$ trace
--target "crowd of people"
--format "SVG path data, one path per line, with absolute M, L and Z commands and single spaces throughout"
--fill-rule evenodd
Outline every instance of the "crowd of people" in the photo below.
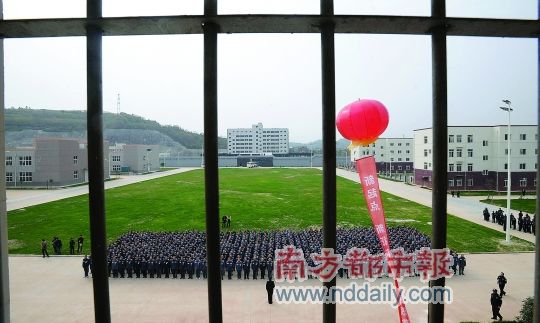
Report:
M 206 278 L 207 273 L 206 252 L 206 232 L 187 231 L 185 232 L 129 232 L 108 246 L 109 275 L 114 278 L 120 277 L 157 278 L 166 277 L 192 279 Z M 269 278 L 273 273 L 274 251 L 292 245 L 302 250 L 308 266 L 316 266 L 309 255 L 321 252 L 323 236 L 321 229 L 307 229 L 298 231 L 289 230 L 267 231 L 236 231 L 222 232 L 220 237 L 221 255 L 221 277 L 231 279 L 235 271 L 238 279 L 265 279 L 265 274 Z M 339 228 L 337 232 L 337 248 L 336 253 L 344 255 L 353 247 L 368 249 L 371 254 L 383 253 L 379 241 L 374 230 L 370 228 Z M 412 253 L 422 247 L 430 247 L 430 238 L 415 229 L 407 227 L 394 227 L 388 229 L 391 248 L 403 248 L 405 252 Z
M 535 235 L 535 217 L 534 213 L 532 217 L 527 213 L 524 215 L 522 211 L 520 211 L 517 218 L 515 217 L 513 213 L 510 213 L 510 228 L 515 230 L 522 231 L 526 233 L 531 233 Z M 491 218 L 491 222 L 503 226 L 503 230 L 506 231 L 507 221 L 507 216 L 500 207 L 498 210 L 490 212 L 487 207 L 483 211 L 483 216 L 485 221 L 489 222 Z

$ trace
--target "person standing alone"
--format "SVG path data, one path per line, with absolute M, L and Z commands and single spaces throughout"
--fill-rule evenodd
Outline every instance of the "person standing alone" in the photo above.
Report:
M 275 284 L 273 280 L 269 277 L 269 279 L 266 283 L 266 287 L 268 299 L 268 303 L 271 304 L 273 303 L 273 291 L 275 287 Z

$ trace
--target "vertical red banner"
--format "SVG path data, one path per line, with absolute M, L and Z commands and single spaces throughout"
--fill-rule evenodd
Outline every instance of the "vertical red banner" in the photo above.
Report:
M 390 251 L 390 246 L 388 234 L 380 192 L 376 168 L 375 160 L 373 156 L 369 156 L 356 161 L 356 167 L 360 177 L 360 180 L 366 203 L 376 233 L 378 237 L 384 253 L 389 264 L 392 255 Z M 409 323 L 410 321 L 406 307 L 402 297 L 399 297 L 398 312 L 401 323 Z M 399 284 L 396 276 L 394 273 L 394 285 L 396 290 L 399 291 Z

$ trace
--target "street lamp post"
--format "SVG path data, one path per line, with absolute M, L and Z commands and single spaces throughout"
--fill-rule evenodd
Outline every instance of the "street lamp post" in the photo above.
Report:
M 507 157 L 507 202 L 506 223 L 506 242 L 509 243 L 510 241 L 510 217 L 511 195 L 511 117 L 510 119 L 512 109 L 511 106 L 511 101 L 507 100 L 501 100 L 509 107 L 499 107 L 501 109 L 508 112 L 508 117 L 507 140 L 507 148 L 508 152 Z

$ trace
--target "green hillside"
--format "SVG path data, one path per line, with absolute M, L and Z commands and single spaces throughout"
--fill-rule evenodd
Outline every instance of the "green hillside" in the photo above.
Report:
M 86 111 L 75 111 L 53 110 L 21 108 L 5 109 L 5 131 L 39 130 L 49 132 L 86 132 Z M 202 147 L 203 135 L 185 130 L 178 126 L 166 125 L 162 125 L 155 121 L 145 119 L 139 116 L 124 113 L 116 114 L 105 112 L 103 120 L 105 129 L 140 129 L 157 131 L 169 137 L 178 143 L 188 148 L 196 149 Z M 226 148 L 226 138 L 219 138 L 218 145 L 219 148 Z

